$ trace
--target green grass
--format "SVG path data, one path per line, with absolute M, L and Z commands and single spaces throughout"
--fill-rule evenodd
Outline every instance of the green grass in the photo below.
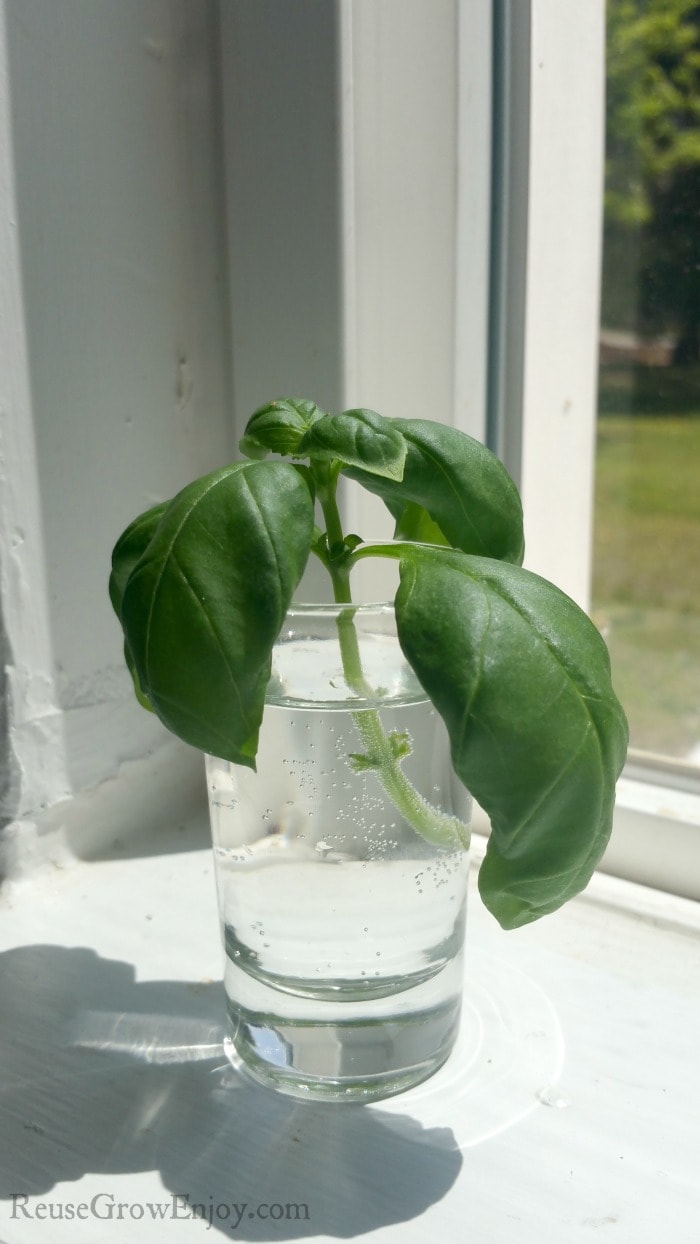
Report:
M 596 514 L 594 556 L 593 613 L 611 650 L 615 685 L 630 717 L 633 746 L 683 757 L 700 743 L 700 377 L 696 369 L 604 369 L 601 386 L 601 410 L 609 412 L 599 418 L 596 478 Z

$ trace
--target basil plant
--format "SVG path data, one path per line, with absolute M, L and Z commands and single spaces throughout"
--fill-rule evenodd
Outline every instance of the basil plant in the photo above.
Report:
M 574 602 L 548 581 L 522 568 L 524 548 L 521 502 L 516 487 L 499 460 L 477 440 L 434 421 L 388 418 L 363 408 L 330 415 L 310 401 L 283 398 L 260 408 L 247 423 L 240 460 L 190 483 L 172 500 L 149 509 L 130 524 L 115 546 L 109 594 L 124 631 L 126 658 L 139 700 L 176 735 L 205 752 L 254 768 L 274 644 L 311 553 L 327 568 L 336 601 L 349 605 L 339 616 L 340 639 L 348 682 L 359 686 L 363 674 L 352 623 L 351 570 L 364 557 L 398 559 L 400 580 L 394 604 L 400 645 L 415 674 L 447 727 L 454 770 L 491 818 L 492 831 L 478 880 L 482 899 L 504 928 L 518 927 L 556 909 L 586 886 L 608 842 L 617 780 L 627 752 L 628 722 L 611 686 L 609 654 L 595 626 Z M 385 734 L 375 713 L 356 713 L 366 751 L 348 759 L 356 767 L 375 768 L 390 795 L 418 831 L 448 846 L 467 846 L 467 830 L 458 822 L 425 806 L 400 769 L 407 740 Z M 382 498 L 396 523 L 392 542 L 367 542 L 342 530 L 335 492 L 342 475 Z

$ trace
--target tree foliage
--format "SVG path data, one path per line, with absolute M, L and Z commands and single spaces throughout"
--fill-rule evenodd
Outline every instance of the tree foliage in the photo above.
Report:
M 700 8 L 696 0 L 608 0 L 607 142 L 605 216 L 608 268 L 625 252 L 639 269 L 634 295 L 636 327 L 649 331 L 675 328 L 681 341 L 697 340 L 697 326 L 700 316 Z
M 608 0 L 608 31 L 606 211 L 609 219 L 624 225 L 648 223 L 653 219 L 656 194 L 670 187 L 675 178 L 700 165 L 700 7 L 695 0 Z

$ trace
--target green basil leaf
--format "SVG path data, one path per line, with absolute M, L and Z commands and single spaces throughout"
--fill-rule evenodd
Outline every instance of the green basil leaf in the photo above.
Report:
M 241 452 L 250 458 L 264 457 L 269 451 L 292 457 L 298 453 L 299 445 L 308 429 L 325 415 L 312 401 L 304 399 L 280 398 L 261 407 L 250 418 L 240 445 Z
M 121 610 L 124 591 L 130 574 L 145 551 L 162 517 L 170 503 L 166 501 L 158 504 L 141 514 L 125 530 L 115 545 L 112 555 L 112 570 L 109 582 L 109 596 L 117 617 L 121 620 Z M 134 690 L 138 702 L 149 711 L 154 710 L 140 683 L 133 656 L 126 641 L 124 645 L 125 661 L 133 682 Z
M 127 641 L 125 639 L 124 646 L 124 656 L 125 662 L 132 679 L 135 696 L 139 704 L 145 709 L 150 712 L 154 712 L 153 706 L 142 688 L 134 660 Z
M 481 443 L 459 431 L 428 420 L 392 419 L 391 424 L 403 437 L 407 447 L 403 477 L 397 482 L 352 469 L 344 472 L 382 498 L 401 527 L 406 508 L 412 503 L 424 508 L 452 546 L 470 554 L 521 564 L 524 551 L 522 508 L 517 488 L 500 460 Z
M 449 542 L 438 526 L 431 518 L 426 509 L 411 501 L 406 504 L 399 504 L 395 507 L 389 505 L 390 510 L 395 509 L 396 527 L 394 536 L 395 540 L 401 540 L 449 546 Z
M 406 454 L 406 446 L 402 435 L 396 428 L 396 421 L 384 417 L 371 410 L 357 409 L 323 417 L 306 433 L 299 447 L 299 453 L 323 460 L 337 459 L 346 466 L 360 467 L 372 477 L 381 477 L 393 480 L 401 480 Z
M 587 616 L 554 585 L 518 567 L 449 551 L 417 549 L 401 562 L 401 582 L 395 605 L 401 646 L 423 686 L 447 725 L 454 769 L 492 819 L 492 832 L 478 881 L 483 900 L 505 929 L 518 927 L 554 910 L 585 887 L 602 855 L 610 835 L 616 781 L 625 759 L 628 737 L 626 718 L 611 686 L 609 654 L 601 636 Z
M 121 610 L 124 591 L 130 574 L 145 551 L 162 517 L 171 502 L 165 501 L 148 509 L 129 524 L 115 545 L 112 554 L 112 569 L 109 582 L 109 596 L 117 617 L 121 618 Z
M 286 462 L 238 462 L 192 483 L 169 505 L 144 553 L 130 574 L 122 597 L 121 620 L 141 689 L 166 727 L 196 748 L 254 768 L 257 740 L 270 673 L 272 648 L 309 555 L 314 523 L 314 508 L 307 475 Z

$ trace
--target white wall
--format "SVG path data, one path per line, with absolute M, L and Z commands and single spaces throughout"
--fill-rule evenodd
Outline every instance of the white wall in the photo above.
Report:
M 3 430 L 0 526 L 6 536 L 0 568 L 9 671 L 12 737 L 4 819 L 32 814 L 61 795 L 91 785 L 164 740 L 160 726 L 133 701 L 106 592 L 110 549 L 121 529 L 139 510 L 177 490 L 192 477 L 234 456 L 228 390 L 227 292 L 224 253 L 216 6 L 185 0 L 6 0 L 0 32 L 6 101 L 0 156 L 0 230 L 4 296 L 0 332 L 3 369 L 0 409 Z

